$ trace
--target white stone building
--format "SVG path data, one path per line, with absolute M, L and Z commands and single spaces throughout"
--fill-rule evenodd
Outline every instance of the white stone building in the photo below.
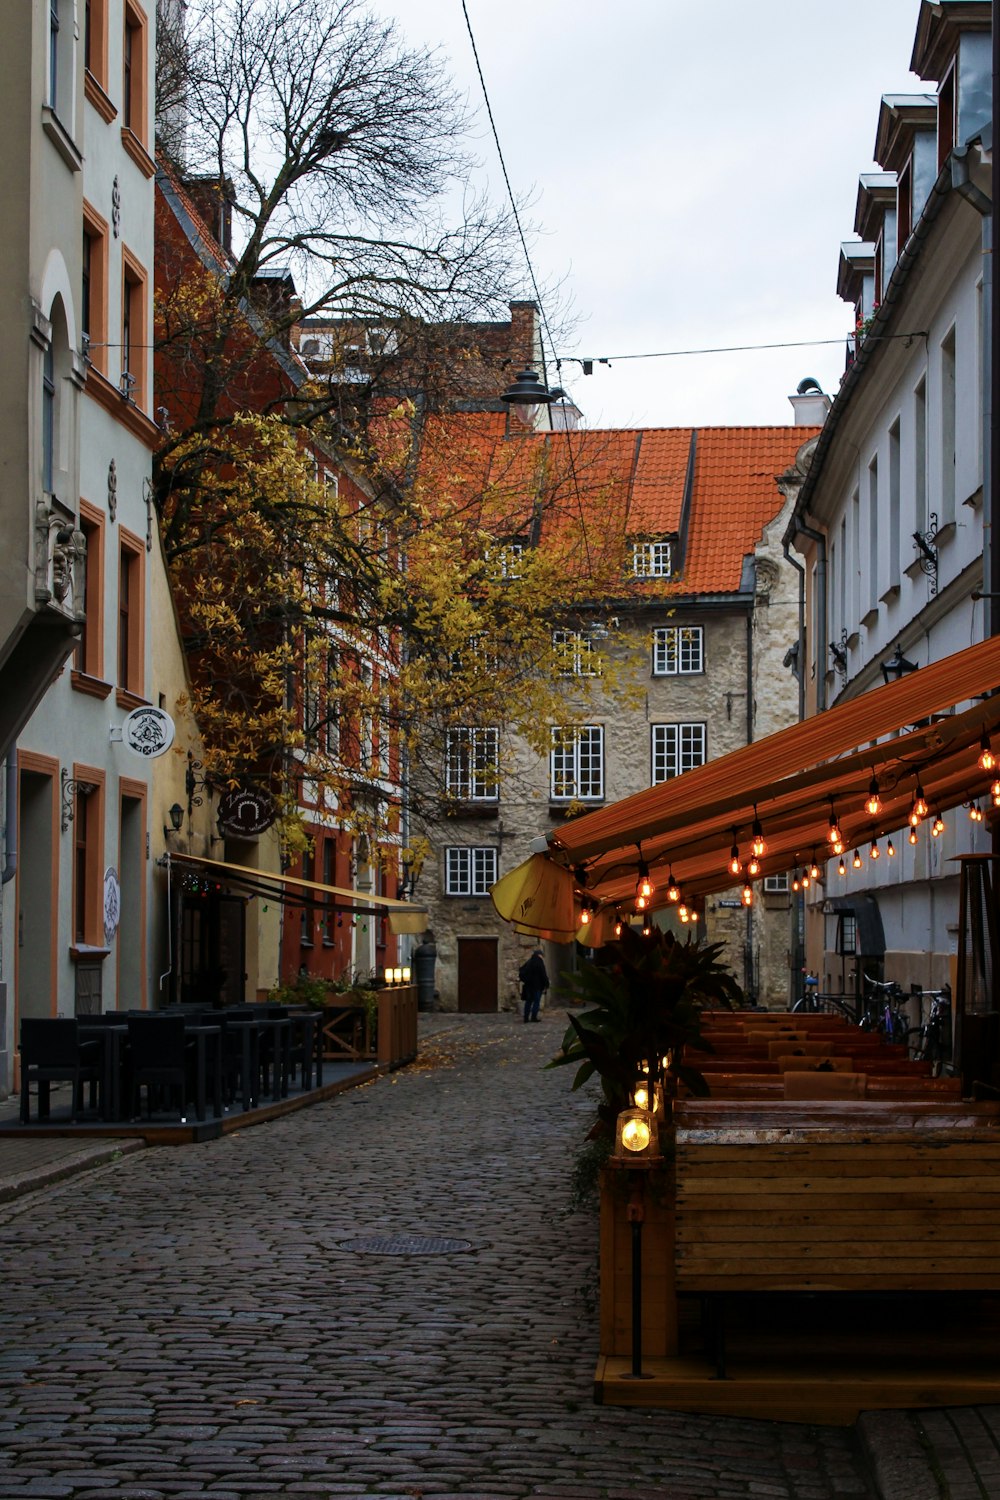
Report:
M 882 97 L 874 154 L 883 172 L 861 177 L 855 222 L 856 240 L 841 246 L 838 290 L 856 311 L 856 349 L 817 445 L 786 537 L 806 555 L 806 712 L 814 713 L 951 654 L 990 633 L 992 604 L 976 596 L 985 589 L 983 543 L 990 505 L 986 422 L 990 340 L 989 276 L 985 274 L 991 213 L 989 170 L 991 138 L 991 7 L 988 3 L 921 3 L 911 68 L 929 84 L 928 93 Z M 959 884 L 954 854 L 990 850 L 989 828 L 958 808 L 938 839 L 922 824 L 912 845 L 905 830 L 871 827 L 883 855 L 890 835 L 896 856 L 872 861 L 864 848 L 860 870 L 848 856 L 844 876 L 831 860 L 824 889 L 808 906 L 807 959 L 826 989 L 853 992 L 861 969 L 925 988 L 953 982 Z

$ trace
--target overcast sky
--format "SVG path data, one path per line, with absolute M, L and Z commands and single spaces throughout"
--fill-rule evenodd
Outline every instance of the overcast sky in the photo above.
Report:
M 858 175 L 875 168 L 872 157 L 881 93 L 934 91 L 908 72 L 920 0 L 465 0 L 514 192 L 533 194 L 531 216 L 542 230 L 531 252 L 539 281 L 564 280 L 578 324 L 562 356 L 612 356 L 612 365 L 584 379 L 578 365 L 564 364 L 561 376 L 592 426 L 784 424 L 792 417 L 787 398 L 804 375 L 814 375 L 832 394 L 842 373 L 851 310 L 835 296 L 839 243 L 852 236 Z M 505 191 L 481 99 L 460 0 L 374 0 L 410 42 L 441 46 L 456 82 L 478 109 L 476 149 L 492 195 Z M 834 345 L 708 356 L 618 361 L 615 356 L 697 348 L 825 339 Z

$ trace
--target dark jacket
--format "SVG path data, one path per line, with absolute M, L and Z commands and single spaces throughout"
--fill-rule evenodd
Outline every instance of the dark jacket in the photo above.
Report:
M 549 987 L 549 977 L 543 960 L 540 954 L 534 953 L 521 967 L 519 971 L 519 978 L 526 993 L 542 995 Z

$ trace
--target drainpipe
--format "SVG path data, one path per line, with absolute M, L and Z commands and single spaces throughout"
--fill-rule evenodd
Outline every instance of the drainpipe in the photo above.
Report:
M 746 741 L 748 745 L 754 740 L 753 660 L 753 613 L 754 605 L 752 601 L 748 606 L 746 616 Z M 746 948 L 744 982 L 744 988 L 755 1004 L 759 1001 L 754 982 L 754 909 L 750 906 L 746 910 Z
M 818 713 L 826 710 L 826 650 L 819 647 L 827 629 L 826 572 L 826 539 L 825 534 L 808 525 L 803 518 L 795 523 L 796 532 L 817 542 L 817 565 L 816 582 L 817 594 L 816 617 L 817 622 L 816 661 L 816 707 Z M 805 663 L 803 659 L 802 666 L 804 684 Z M 803 639 L 805 634 L 803 621 Z
M 6 821 L 5 850 L 5 862 L 0 877 L 0 883 L 6 884 L 16 875 L 17 865 L 18 824 L 17 767 L 15 755 L 11 752 L 5 760 L 5 811 Z

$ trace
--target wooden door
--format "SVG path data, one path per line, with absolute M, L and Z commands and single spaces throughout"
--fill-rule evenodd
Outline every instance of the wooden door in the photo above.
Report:
M 498 939 L 489 937 L 458 937 L 458 1008 L 459 1012 L 495 1013 L 498 1008 Z

